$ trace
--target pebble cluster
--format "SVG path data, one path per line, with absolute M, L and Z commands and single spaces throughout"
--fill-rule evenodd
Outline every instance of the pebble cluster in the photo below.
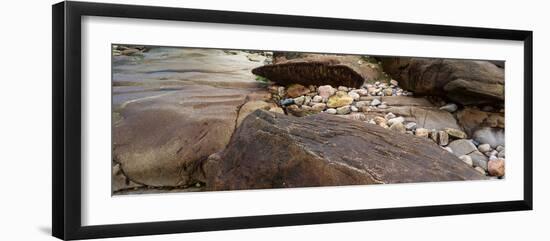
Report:
M 388 104 L 380 100 L 379 96 L 412 96 L 413 93 L 399 88 L 397 80 L 390 80 L 389 83 L 376 82 L 372 84 L 367 83 L 360 88 L 352 88 L 341 86 L 335 88 L 329 85 L 317 86 L 305 86 L 298 84 L 294 84 L 287 87 L 275 85 L 268 86 L 273 102 L 278 103 L 279 107 L 274 107 L 270 111 L 297 116 L 299 117 L 322 112 L 346 118 L 362 121 L 366 123 L 378 125 L 384 128 L 402 133 L 430 139 L 446 150 L 454 154 L 470 166 L 483 174 L 498 177 L 504 177 L 504 146 L 491 147 L 489 144 L 477 142 L 468 138 L 467 134 L 460 130 L 452 128 L 446 128 L 439 130 L 417 127 L 417 123 L 408 121 L 404 117 L 388 112 L 383 116 L 377 115 L 370 119 L 364 114 L 377 109 L 388 109 Z M 456 104 L 442 102 L 439 109 L 450 112 L 455 112 L 459 108 Z

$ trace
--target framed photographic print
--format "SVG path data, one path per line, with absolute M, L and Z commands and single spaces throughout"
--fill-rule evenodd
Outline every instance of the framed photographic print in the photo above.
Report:
M 524 210 L 532 210 L 532 31 L 526 31 L 284 15 L 66 1 L 53 5 L 53 235 L 62 239 L 79 239 L 297 225 Z

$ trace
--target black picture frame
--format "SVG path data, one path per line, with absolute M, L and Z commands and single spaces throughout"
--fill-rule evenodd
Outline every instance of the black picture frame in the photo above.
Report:
M 481 28 L 345 19 L 239 12 L 112 4 L 81 2 L 61 2 L 52 6 L 53 39 L 52 44 L 53 112 L 52 129 L 53 133 L 52 229 L 53 236 L 63 239 L 80 239 L 159 234 L 298 225 L 389 219 L 511 211 L 532 210 L 533 199 L 532 178 L 532 120 L 533 54 L 532 31 Z M 150 19 L 269 26 L 291 27 L 336 30 L 364 31 L 369 32 L 474 38 L 523 41 L 524 47 L 524 189 L 523 199 L 498 202 L 472 203 L 413 207 L 307 213 L 173 221 L 155 222 L 141 222 L 136 219 L 136 223 L 92 226 L 82 226 L 81 221 L 81 126 L 81 20 L 82 16 L 98 16 L 143 19 Z

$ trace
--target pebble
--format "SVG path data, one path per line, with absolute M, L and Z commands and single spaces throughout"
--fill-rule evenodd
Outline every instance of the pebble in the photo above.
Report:
M 333 108 L 330 108 L 325 111 L 325 112 L 329 114 L 336 114 L 337 112 L 337 110 Z
M 360 89 L 354 90 L 352 91 L 358 94 L 361 96 L 367 96 L 368 94 L 368 90 L 362 88 Z
M 301 96 L 293 99 L 295 104 L 300 106 L 304 104 L 305 102 L 305 96 Z
M 398 86 L 398 81 L 397 81 L 393 79 L 391 79 L 390 81 L 390 85 L 391 84 L 395 86 Z
M 391 126 L 397 123 L 401 123 L 401 125 L 404 121 L 404 118 L 402 117 L 394 117 L 396 118 L 389 119 L 387 122 L 387 124 Z
M 498 152 L 504 151 L 505 147 L 504 149 L 504 146 L 498 145 L 495 150 L 500 151 Z
M 370 103 L 371 106 L 376 106 L 381 104 L 381 101 L 378 99 L 373 99 Z
M 331 96 L 335 94 L 336 90 L 332 86 L 328 85 L 318 86 L 319 97 L 320 96 L 325 99 L 327 99 Z
M 382 104 L 378 106 L 378 108 L 383 109 L 385 109 L 389 107 L 385 104 Z
M 428 137 L 429 131 L 428 129 L 422 128 L 417 128 L 415 132 L 415 135 L 421 137 Z
M 287 95 L 292 98 L 295 98 L 306 94 L 310 92 L 310 89 L 302 85 L 298 84 L 291 84 L 287 89 Z
M 505 172 L 505 160 L 501 158 L 497 158 L 499 159 L 494 159 L 489 161 L 488 164 L 488 171 L 491 176 L 495 176 L 500 177 L 504 176 Z
M 294 99 L 285 99 L 283 100 L 282 100 L 280 104 L 283 106 L 288 106 L 294 104 Z
M 354 99 L 352 100 L 358 100 L 360 97 L 360 95 L 355 92 L 349 92 L 348 95 Z
M 322 103 L 317 103 L 313 105 L 312 108 L 315 111 L 319 112 L 323 111 L 326 107 L 326 104 Z
M 344 107 L 340 107 L 336 109 L 337 113 L 338 114 L 342 115 L 349 114 L 351 110 L 350 106 L 342 106 Z
M 338 91 L 347 91 L 350 89 L 347 87 L 343 86 L 339 86 L 338 89 Z
M 491 150 L 491 146 L 490 145 L 485 143 L 486 144 L 482 144 L 478 146 L 478 150 L 483 153 L 488 152 L 492 151 Z
M 361 108 L 365 106 L 367 106 L 371 103 L 368 101 L 359 101 L 355 103 L 355 105 L 357 108 Z
M 307 96 L 306 94 L 305 99 L 303 104 L 305 105 L 309 105 L 310 104 L 312 99 L 311 96 Z
M 312 102 L 317 103 L 321 102 L 323 101 L 323 97 L 319 95 L 317 95 L 312 98 Z
M 359 110 L 356 106 L 352 106 L 350 107 L 352 112 L 358 112 Z
M 473 162 L 471 157 L 467 155 L 463 155 L 458 158 L 460 159 L 464 162 L 470 166 L 473 166 Z
M 353 101 L 353 98 L 349 96 L 346 92 L 342 91 L 337 91 L 334 96 L 329 97 L 328 101 L 327 102 L 327 106 L 332 108 L 346 106 L 346 105 L 350 105 Z
M 440 110 L 442 110 L 450 112 L 455 112 L 458 108 L 458 106 L 457 105 L 453 103 L 450 103 L 445 105 L 441 107 L 440 106 Z
M 417 123 L 413 122 L 408 122 L 410 123 L 405 124 L 406 129 L 408 130 L 412 130 L 416 129 Z
M 385 88 L 383 92 L 384 96 L 392 96 L 393 92 L 393 89 L 389 88 Z
M 391 112 L 390 112 L 385 115 L 385 119 L 389 120 L 390 119 L 396 118 L 396 115 Z
M 497 157 L 500 158 L 505 158 L 505 150 L 501 150 L 503 151 L 498 152 Z

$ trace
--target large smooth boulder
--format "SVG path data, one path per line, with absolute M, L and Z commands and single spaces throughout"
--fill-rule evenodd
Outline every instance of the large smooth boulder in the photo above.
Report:
M 374 65 L 361 60 L 361 56 L 340 56 L 313 54 L 309 54 L 302 57 L 288 60 L 278 61 L 275 63 L 262 66 L 252 69 L 252 73 L 266 78 L 281 85 L 300 84 L 305 86 L 314 85 L 318 86 L 323 85 L 330 85 L 334 87 L 343 86 L 358 88 L 362 86 L 364 82 L 376 79 L 380 76 L 381 71 L 378 65 Z
M 113 157 L 115 162 L 120 164 L 120 168 L 130 181 L 149 186 L 185 186 L 193 183 L 191 175 L 196 169 L 199 162 L 204 160 L 213 153 L 223 150 L 229 141 L 237 123 L 239 110 L 248 99 L 261 98 L 261 95 L 251 93 L 260 91 L 256 89 L 234 89 L 218 88 L 205 85 L 182 86 L 182 90 L 170 92 L 156 96 L 139 99 L 127 102 L 119 108 L 121 119 L 113 127 Z M 249 104 L 240 112 L 243 117 L 249 109 L 260 108 L 266 108 L 264 102 L 257 106 Z
M 451 154 L 425 138 L 411 136 L 388 130 L 378 126 L 325 114 L 320 114 L 299 118 L 258 110 L 248 116 L 235 132 L 226 149 L 220 153 L 210 156 L 202 166 L 206 188 L 210 190 L 224 190 L 345 185 L 448 181 L 485 179 L 485 177 Z
M 392 57 L 381 57 L 383 65 L 384 71 L 397 80 L 402 88 L 412 91 L 417 95 L 434 95 L 446 97 L 453 101 L 464 105 L 477 104 L 503 104 L 504 98 L 504 69 L 489 61 L 467 60 L 428 58 Z

